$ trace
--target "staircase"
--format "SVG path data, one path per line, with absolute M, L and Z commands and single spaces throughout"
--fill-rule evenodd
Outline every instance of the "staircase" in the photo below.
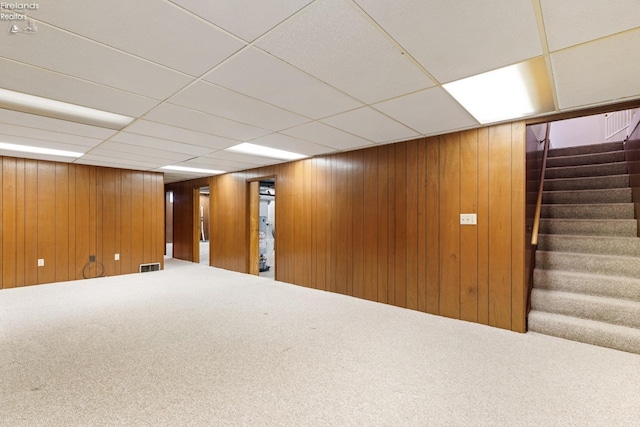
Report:
M 640 354 L 640 238 L 636 237 L 638 233 L 622 142 L 549 150 L 548 156 L 538 245 L 531 298 L 531 311 L 528 318 L 529 330 L 572 340 Z

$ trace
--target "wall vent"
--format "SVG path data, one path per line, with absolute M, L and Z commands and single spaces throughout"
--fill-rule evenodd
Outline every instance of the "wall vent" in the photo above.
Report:
M 142 273 L 155 271 L 159 271 L 160 269 L 160 263 L 147 263 L 145 264 L 140 264 L 139 268 L 139 272 Z

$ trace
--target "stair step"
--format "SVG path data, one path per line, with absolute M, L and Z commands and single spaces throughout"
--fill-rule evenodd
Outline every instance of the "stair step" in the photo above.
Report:
M 534 271 L 534 280 L 535 288 L 557 291 L 579 293 L 610 298 L 617 298 L 640 302 L 640 279 L 617 276 L 606 276 L 555 270 L 545 270 L 537 268 Z
M 627 162 L 617 162 L 615 163 L 611 163 L 591 165 L 572 166 L 564 167 L 557 167 L 547 168 L 545 174 L 545 179 L 570 178 L 602 176 L 627 174 Z
M 603 322 L 634 328 L 640 328 L 640 303 L 633 301 L 566 292 L 541 289 L 533 289 L 531 295 L 531 309 L 534 310 Z
M 598 153 L 613 151 L 619 151 L 624 149 L 623 142 L 619 141 L 620 142 L 612 142 L 596 144 L 559 148 L 553 148 L 548 151 L 548 157 L 557 157 Z
M 536 268 L 548 270 L 561 270 L 566 271 L 606 275 L 621 276 L 635 278 L 640 277 L 640 257 L 583 254 L 567 252 L 549 251 L 536 250 L 535 263 Z
M 547 167 L 562 167 L 571 166 L 588 165 L 610 163 L 623 162 L 626 160 L 624 150 L 614 151 L 600 153 L 593 153 L 577 155 L 561 156 L 551 157 L 547 159 Z
M 545 179 L 544 191 L 559 191 L 582 190 L 621 188 L 629 187 L 630 183 L 628 174 L 621 175 L 616 175 L 597 177 L 565 178 L 551 179 Z
M 561 218 L 584 219 L 634 219 L 634 203 L 612 203 L 610 204 L 542 204 L 541 217 L 546 218 Z
M 530 311 L 528 318 L 528 327 L 529 331 L 553 336 L 593 345 L 634 353 L 640 354 L 640 330 L 606 323 L 537 311 Z
M 550 219 L 541 218 L 539 232 L 545 234 L 581 235 L 602 236 L 620 236 L 633 237 L 637 236 L 638 230 L 638 222 L 634 219 Z
M 632 203 L 632 189 L 628 187 L 626 188 L 603 189 L 589 190 L 552 191 L 543 191 L 543 203 L 548 204 L 588 204 L 611 203 Z
M 640 257 L 640 238 L 636 237 L 594 236 L 569 235 L 551 234 L 540 234 L 538 242 L 538 250 L 580 253 L 587 254 L 614 255 Z

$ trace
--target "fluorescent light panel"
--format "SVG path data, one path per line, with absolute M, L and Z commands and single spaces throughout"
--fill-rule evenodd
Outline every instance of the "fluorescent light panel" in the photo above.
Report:
M 255 144 L 247 143 L 242 143 L 228 148 L 225 150 L 255 156 L 272 158 L 284 160 L 296 160 L 308 157 L 308 156 L 301 154 L 272 148 Z
M 221 174 L 226 172 L 224 171 L 214 170 L 197 168 L 178 166 L 163 166 L 165 167 L 161 167 L 161 169 L 177 171 L 184 172 L 192 173 L 217 174 Z
M 117 130 L 120 130 L 132 122 L 135 118 L 68 103 L 45 98 L 4 89 L 0 89 L 0 107 L 21 112 L 74 122 Z
M 69 157 L 77 158 L 82 156 L 84 153 L 61 150 L 21 145 L 5 143 L 0 142 L 0 150 L 5 150 L 26 153 L 40 154 L 56 156 Z
M 554 109 L 550 85 L 544 59 L 540 57 L 532 60 L 473 76 L 443 85 L 444 89 L 448 91 L 462 106 L 482 124 L 497 122 L 548 112 Z

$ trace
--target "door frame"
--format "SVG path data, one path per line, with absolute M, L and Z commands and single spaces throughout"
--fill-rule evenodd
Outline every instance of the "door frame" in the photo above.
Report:
M 259 195 L 260 181 L 269 180 L 274 180 L 274 188 L 277 188 L 277 179 L 276 175 L 269 175 L 247 180 L 247 228 L 248 232 L 247 251 L 248 254 L 246 271 L 250 274 L 255 275 L 259 275 L 259 208 L 260 204 L 259 199 Z M 277 277 L 277 261 L 274 267 L 274 277 Z

